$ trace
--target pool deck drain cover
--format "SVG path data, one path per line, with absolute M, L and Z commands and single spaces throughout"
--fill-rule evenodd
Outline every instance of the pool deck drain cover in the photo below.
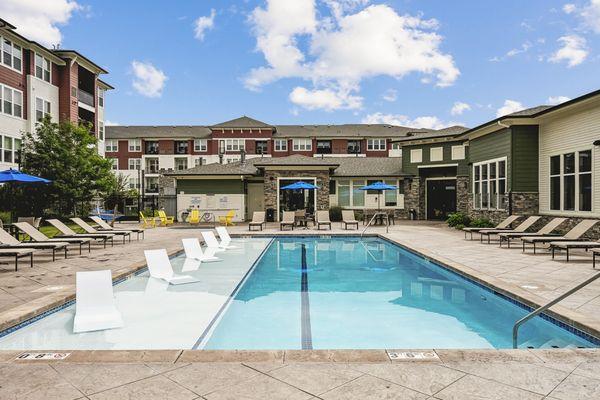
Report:
M 387 351 L 387 354 L 390 360 L 408 361 L 412 360 L 433 361 L 438 361 L 440 360 L 437 354 L 433 351 L 409 351 L 401 352 L 391 351 Z

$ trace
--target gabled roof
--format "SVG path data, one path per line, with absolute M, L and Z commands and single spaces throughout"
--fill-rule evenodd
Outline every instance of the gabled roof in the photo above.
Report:
M 239 128 L 237 129 L 258 128 L 273 128 L 273 126 L 257 120 L 246 116 L 241 117 L 214 125 L 210 128 L 221 128 L 232 129 Z
M 258 170 L 254 165 L 254 163 L 261 158 L 255 158 L 253 159 L 248 159 L 243 163 L 240 161 L 222 164 L 220 163 L 214 163 L 199 165 L 189 169 L 181 171 L 169 171 L 164 174 L 167 175 L 172 175 L 176 176 L 187 175 L 205 176 L 220 175 L 224 176 L 231 175 L 237 176 L 242 175 L 253 175 L 257 174 Z
M 391 140 L 394 142 L 403 142 L 416 141 L 428 139 L 436 139 L 441 138 L 449 139 L 447 138 L 453 139 L 453 137 L 461 134 L 468 130 L 468 128 L 459 125 L 445 128 L 435 131 L 412 131 L 406 136 L 396 139 Z
M 92 61 L 88 58 L 84 56 L 76 50 L 61 49 L 52 50 L 53 53 L 61 57 L 70 59 L 79 58 L 86 64 L 94 70 L 93 72 L 105 74 L 108 74 L 108 71 Z
M 253 164 L 258 167 L 271 166 L 324 166 L 335 167 L 339 166 L 339 162 L 330 157 L 311 157 L 297 154 L 285 157 L 273 157 L 263 158 Z
M 106 126 L 105 130 L 107 139 L 124 139 L 147 138 L 165 138 L 176 139 L 178 138 L 185 139 L 194 138 L 192 139 L 207 138 L 210 136 L 211 132 L 209 128 L 204 126 L 127 126 L 116 125 L 112 126 Z

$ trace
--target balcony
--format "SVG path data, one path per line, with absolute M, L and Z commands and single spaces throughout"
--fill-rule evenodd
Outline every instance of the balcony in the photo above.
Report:
M 157 174 L 159 173 L 159 169 L 158 166 L 146 166 L 146 167 L 144 170 L 146 174 Z
M 94 95 L 87 92 L 81 89 L 78 89 L 78 101 L 93 108 L 95 105 L 94 99 Z

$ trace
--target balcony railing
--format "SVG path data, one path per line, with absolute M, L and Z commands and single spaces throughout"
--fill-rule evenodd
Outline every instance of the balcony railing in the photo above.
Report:
M 157 166 L 147 166 L 145 169 L 145 173 L 150 174 L 158 174 L 159 172 L 159 167 Z
M 95 103 L 94 102 L 94 95 L 82 90 L 83 89 L 78 89 L 78 101 L 79 101 L 89 106 L 94 107 Z

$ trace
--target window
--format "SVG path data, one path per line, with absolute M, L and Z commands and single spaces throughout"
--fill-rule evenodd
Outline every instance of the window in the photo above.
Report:
M 550 209 L 560 211 L 582 211 L 587 212 L 592 211 L 592 154 L 591 150 L 584 150 L 550 157 Z
M 435 148 L 430 148 L 430 161 L 432 162 L 443 161 L 443 147 L 433 147 Z
M 268 154 L 268 142 L 266 141 L 257 141 L 255 142 L 256 144 L 255 153 L 258 154 Z
M 50 82 L 51 78 L 50 77 L 51 66 L 51 62 L 47 59 L 36 53 L 35 56 L 35 76 L 38 78 L 47 82 Z
M 175 170 L 180 171 L 188 169 L 188 162 L 187 158 L 175 158 Z
M 461 160 L 465 159 L 465 146 L 463 145 L 455 145 L 457 146 L 452 146 L 451 151 L 451 156 L 452 160 Z
M 283 152 L 288 150 L 287 145 L 288 147 L 287 139 L 275 139 L 274 142 L 274 150 Z
M 319 154 L 331 154 L 332 152 L 331 141 L 327 140 L 317 140 L 316 145 L 316 153 Z
M 245 148 L 245 139 L 226 139 L 224 140 L 220 140 L 219 143 L 220 148 L 221 152 L 222 153 L 226 151 L 237 151 L 244 150 Z
M 109 158 L 112 164 L 112 170 L 118 170 L 119 165 L 118 164 L 118 159 L 116 158 Z
M 159 154 L 159 142 L 157 141 L 145 141 L 145 154 Z
M 104 105 L 104 100 L 105 90 L 100 88 L 98 88 L 98 105 L 99 107 L 103 107 Z
M 118 140 L 110 139 L 105 141 L 105 152 L 117 152 L 118 150 Z
M 131 152 L 140 152 L 141 150 L 141 139 L 129 139 L 128 142 L 128 151 Z
M 141 168 L 141 159 L 139 158 L 129 158 L 128 161 L 128 169 L 131 170 L 140 170 Z
M 329 183 L 329 194 L 331 195 L 335 195 L 336 193 L 336 181 L 334 180 L 330 180 Z
M 194 160 L 194 166 L 196 167 L 204 164 L 203 159 L 204 158 L 200 157 L 195 159 Z
M 50 115 L 51 113 L 51 103 L 43 99 L 36 97 L 35 106 L 36 104 L 36 110 L 35 108 L 36 116 L 36 121 L 41 121 L 46 115 Z
M 347 143 L 347 153 L 350 154 L 360 154 L 361 152 L 361 142 L 358 140 L 349 140 Z
M 19 164 L 21 160 L 20 161 L 21 152 L 20 154 L 21 144 L 21 139 L 14 138 L 13 143 L 14 143 L 13 147 L 14 151 L 14 163 Z
M 335 182 L 337 182 L 338 206 L 343 207 L 347 207 L 351 205 L 350 198 L 350 180 L 339 180 Z
M 367 150 L 370 151 L 385 151 L 386 149 L 386 139 L 368 139 L 367 142 Z
M 411 150 L 410 151 L 410 162 L 413 163 L 418 163 L 422 162 L 422 149 L 413 149 Z
M 100 121 L 98 123 L 98 137 L 100 141 L 103 141 L 104 139 L 104 122 Z
M 5 114 L 10 115 L 21 118 L 22 116 L 22 92 L 11 88 L 7 86 L 0 86 L 2 90 L 1 98 L 2 102 L 2 110 Z
M 330 195 L 337 195 L 338 203 L 337 205 L 341 207 L 365 207 L 365 191 L 360 189 L 366 185 L 366 180 L 332 180 L 330 183 Z
M 195 139 L 194 142 L 194 151 L 199 152 L 206 152 L 207 150 L 207 139 Z
M 8 136 L 4 136 L 3 147 L 3 161 L 6 163 L 12 163 L 14 162 L 13 151 L 13 138 Z
M 21 72 L 22 62 L 22 48 L 14 43 L 7 39 L 2 39 L 2 64 L 10 68 L 12 68 L 20 72 Z
M 397 195 L 396 190 L 387 190 L 384 192 L 385 206 L 390 206 L 394 207 L 397 206 Z M 389 185 L 396 186 L 398 185 L 397 181 L 395 180 L 388 180 L 384 181 L 384 183 Z
M 175 154 L 187 154 L 188 152 L 188 141 L 174 141 Z
M 502 210 L 506 208 L 507 199 L 506 194 L 507 190 L 506 175 L 506 158 L 493 160 L 478 163 L 473 166 L 473 200 L 474 208 L 479 209 Z
M 139 189 L 140 187 L 139 181 L 137 177 L 133 176 L 129 176 L 128 179 L 128 185 L 129 189 Z
M 293 150 L 296 151 L 312 151 L 312 140 L 310 139 L 293 139 Z
M 146 173 L 151 173 L 155 174 L 159 172 L 159 159 L 157 158 L 146 158 Z
M 363 180 L 353 180 L 352 183 L 352 205 L 355 207 L 364 207 L 365 203 L 365 191 L 360 189 L 365 186 L 365 181 Z

